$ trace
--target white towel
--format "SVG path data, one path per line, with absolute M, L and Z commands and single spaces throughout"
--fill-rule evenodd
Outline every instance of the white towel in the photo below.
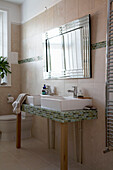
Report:
M 21 107 L 24 101 L 25 101 L 28 94 L 24 93 L 21 93 L 18 97 L 13 103 L 12 105 L 13 107 L 13 112 L 17 114 L 19 114 L 21 111 Z

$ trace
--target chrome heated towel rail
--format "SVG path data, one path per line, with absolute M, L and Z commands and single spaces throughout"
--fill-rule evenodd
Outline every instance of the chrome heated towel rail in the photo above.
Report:
M 106 46 L 107 56 L 107 68 L 106 85 L 106 150 L 104 152 L 105 154 L 108 150 L 109 151 L 113 150 L 113 0 L 108 0 L 108 8 L 107 25 L 107 42 Z

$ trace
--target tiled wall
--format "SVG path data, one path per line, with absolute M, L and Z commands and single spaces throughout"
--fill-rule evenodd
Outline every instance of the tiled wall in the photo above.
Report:
M 113 154 L 112 152 L 105 155 L 103 153 L 105 146 L 105 63 L 106 51 L 105 47 L 92 50 L 92 67 L 93 77 L 90 79 L 81 79 L 59 80 L 43 80 L 43 60 L 37 61 L 20 64 L 21 76 L 21 92 L 27 92 L 31 94 L 40 94 L 42 86 L 44 83 L 56 86 L 57 88 L 57 93 L 61 95 L 67 94 L 67 89 L 71 89 L 74 84 L 84 89 L 84 95 L 89 96 L 93 98 L 93 105 L 97 107 L 98 111 L 98 120 L 83 121 L 83 163 L 92 168 L 98 170 L 112 170 L 113 164 L 112 158 Z M 91 43 L 94 44 L 99 42 L 106 41 L 107 7 L 107 0 L 62 0 L 61 2 L 21 26 L 21 55 L 20 60 L 31 58 L 43 55 L 42 42 L 42 33 L 57 26 L 59 26 L 68 22 L 89 14 L 91 14 Z M 34 117 L 33 131 L 33 135 L 37 138 L 47 143 L 47 124 L 46 119 L 42 118 Z M 69 125 L 69 153 L 71 157 L 74 157 L 74 124 Z M 60 146 L 60 127 L 59 123 L 56 123 L 56 149 L 59 150 Z
M 20 42 L 21 34 L 20 33 L 21 29 L 21 25 L 17 24 L 13 24 L 12 22 L 11 27 L 11 52 L 18 52 L 18 56 L 20 56 Z
M 11 67 L 12 74 L 11 75 L 11 86 L 8 86 L 4 87 L 6 86 L 1 86 L 0 89 L 0 115 L 5 114 L 10 114 L 14 113 L 12 111 L 12 105 L 11 103 L 7 103 L 7 98 L 9 93 L 10 94 L 16 99 L 18 95 L 20 92 L 20 66 L 17 64 L 12 64 Z

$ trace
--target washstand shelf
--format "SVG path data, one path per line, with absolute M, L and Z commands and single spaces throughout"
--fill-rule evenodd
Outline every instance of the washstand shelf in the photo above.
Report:
M 63 112 L 50 110 L 41 108 L 40 106 L 31 106 L 27 104 L 23 104 L 21 110 L 30 114 L 39 116 L 47 118 L 47 119 L 49 123 L 49 119 L 53 120 L 53 122 L 56 121 L 60 123 L 61 127 L 61 151 L 60 170 L 68 170 L 68 123 L 71 122 L 80 122 L 81 129 L 82 127 L 82 120 L 87 120 L 96 119 L 98 118 L 98 114 L 97 110 L 77 110 L 67 111 Z M 21 113 L 19 114 L 17 114 L 17 133 L 16 142 L 16 146 L 18 149 L 21 148 Z M 81 144 L 81 154 L 82 152 L 82 142 L 80 142 Z M 80 162 L 81 164 L 82 162 L 82 157 L 81 155 Z M 81 132 L 81 141 L 82 139 L 82 130 L 80 130 Z M 55 126 L 54 124 L 54 128 L 55 130 Z M 54 140 L 55 142 L 55 137 Z M 48 139 L 49 141 L 49 138 Z M 54 146 L 55 148 L 55 145 Z

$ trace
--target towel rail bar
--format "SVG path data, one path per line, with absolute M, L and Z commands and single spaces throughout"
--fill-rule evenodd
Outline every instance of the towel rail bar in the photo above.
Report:
M 113 44 L 112 46 L 111 42 L 113 39 L 113 31 L 112 33 L 113 29 L 113 0 L 108 0 L 108 7 L 107 24 L 107 42 L 106 46 L 107 50 L 107 57 L 106 59 L 107 63 L 107 67 L 106 84 L 106 111 L 105 109 L 106 115 L 106 122 L 105 120 L 106 126 L 106 150 L 105 148 L 104 153 L 106 153 L 112 150 L 113 150 L 111 147 L 113 147 L 113 74 L 112 76 L 113 72 Z

